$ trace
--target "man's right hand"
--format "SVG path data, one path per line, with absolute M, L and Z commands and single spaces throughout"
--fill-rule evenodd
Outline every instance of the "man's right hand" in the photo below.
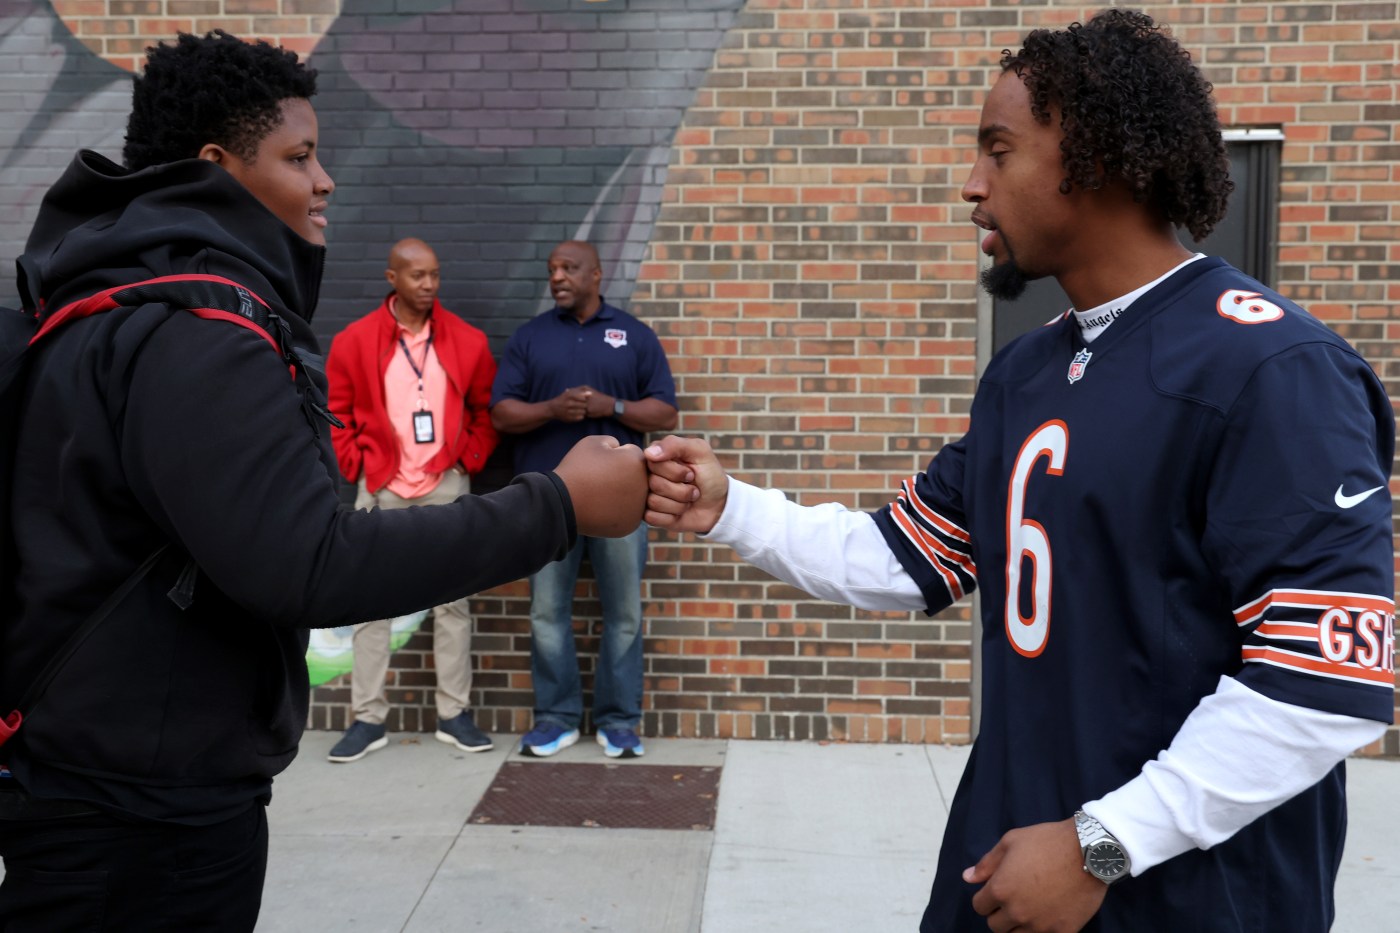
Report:
M 553 471 L 568 488 L 574 511 L 578 534 L 593 537 L 623 537 L 635 531 L 642 522 L 647 495 L 647 469 L 640 449 L 632 444 L 620 446 L 615 438 L 604 435 L 585 437 L 574 445 Z
M 568 389 L 547 402 L 550 416 L 555 420 L 568 423 L 574 423 L 583 420 L 587 415 L 588 403 L 593 394 L 593 390 L 585 385 Z
M 728 477 L 706 441 L 696 438 L 685 438 L 671 435 L 648 447 L 644 452 L 650 474 L 645 520 L 651 525 L 672 530 L 705 533 L 711 531 L 724 510 L 728 492 Z

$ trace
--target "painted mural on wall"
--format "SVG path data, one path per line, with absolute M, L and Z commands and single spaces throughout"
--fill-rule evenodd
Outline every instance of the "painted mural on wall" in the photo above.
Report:
M 420 15 L 379 14 L 380 0 L 349 0 L 311 59 L 323 76 L 317 107 L 338 185 L 322 313 L 342 323 L 370 310 L 382 294 L 382 253 L 398 236 L 417 235 L 442 248 L 444 302 L 486 330 L 498 348 L 518 323 L 548 306 L 543 271 L 549 251 L 564 238 L 586 238 L 598 247 L 605 271 L 605 295 L 616 303 L 627 303 L 659 207 L 672 138 L 744 0 L 459 0 Z
M 339 186 L 332 202 L 327 271 L 316 325 L 324 340 L 377 304 L 383 293 L 382 272 L 389 244 L 408 235 L 432 242 L 444 263 L 443 302 L 484 329 L 498 349 L 517 325 L 547 305 L 542 268 L 551 246 L 571 236 L 594 241 L 604 262 L 606 298 L 626 304 L 659 207 L 672 138 L 744 0 L 450 0 L 411 12 L 384 12 L 385 0 L 348 0 L 308 59 L 320 74 L 317 102 L 325 161 Z M 0 0 L 0 99 L 21 106 L 0 111 L 0 206 L 7 221 L 0 233 L 0 263 L 11 269 L 45 189 L 80 146 L 119 157 L 129 95 L 128 75 L 77 43 L 47 0 Z
M 99 58 L 74 39 L 48 3 L 34 0 L 0 0 L 0 119 L 0 271 L 0 301 L 12 306 L 17 299 L 11 274 L 45 191 L 80 147 L 92 148 L 111 156 L 119 156 L 130 99 L 129 74 Z
M 408 235 L 431 242 L 443 262 L 442 303 L 486 331 L 498 353 L 516 326 L 549 306 L 544 270 L 548 253 L 562 239 L 586 239 L 598 248 L 605 272 L 604 295 L 615 304 L 627 305 L 659 209 L 673 137 L 745 0 L 455 0 L 414 4 L 408 13 L 383 0 L 348 0 L 308 59 L 319 73 L 317 100 L 324 162 L 338 183 L 329 215 L 327 266 L 315 325 L 323 342 L 377 305 L 385 290 L 383 271 L 390 244 Z M 0 200 L 0 269 L 12 269 L 44 193 L 79 148 L 92 148 L 119 160 L 130 95 L 130 75 L 76 42 L 48 0 L 0 0 Z M 327 630 L 313 638 L 309 661 L 315 684 L 349 670 L 349 631 Z M 394 648 L 407 640 L 424 616 L 419 614 L 396 621 Z M 0 278 L 0 302 L 14 304 L 14 285 L 8 274 Z

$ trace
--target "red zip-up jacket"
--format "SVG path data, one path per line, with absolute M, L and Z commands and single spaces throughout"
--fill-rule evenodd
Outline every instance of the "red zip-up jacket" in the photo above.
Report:
M 388 306 L 392 294 L 373 312 L 354 322 L 333 339 L 327 361 L 330 409 L 346 426 L 332 429 L 332 439 L 342 475 L 353 483 L 363 474 L 370 493 L 383 488 L 396 474 L 401 459 L 398 439 L 387 413 L 383 378 L 394 353 L 398 351 L 398 323 Z M 447 396 L 441 422 L 444 444 L 439 454 L 425 466 L 428 472 L 441 473 L 459 464 L 469 474 L 479 473 L 500 439 L 492 425 L 488 408 L 497 367 L 484 333 L 435 302 L 432 313 L 433 346 L 447 376 Z

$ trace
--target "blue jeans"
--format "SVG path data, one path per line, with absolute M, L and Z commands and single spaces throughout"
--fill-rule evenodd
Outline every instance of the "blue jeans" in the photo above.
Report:
M 636 728 L 640 721 L 643 689 L 643 653 L 641 581 L 646 559 L 648 527 L 644 524 L 628 536 L 616 539 L 581 536 L 567 555 L 531 576 L 531 658 L 536 722 L 553 722 L 570 729 L 579 727 L 583 709 L 579 667 L 572 626 L 574 592 L 582 558 L 587 554 L 593 567 L 603 611 L 603 629 L 594 680 L 594 727 L 599 728 Z

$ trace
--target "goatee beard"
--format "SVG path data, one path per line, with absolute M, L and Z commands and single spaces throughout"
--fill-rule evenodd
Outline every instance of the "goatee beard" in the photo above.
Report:
M 980 275 L 981 286 L 995 299 L 1011 301 L 1021 296 L 1025 291 L 1030 280 L 1019 267 L 1013 257 L 1004 262 L 984 269 Z

